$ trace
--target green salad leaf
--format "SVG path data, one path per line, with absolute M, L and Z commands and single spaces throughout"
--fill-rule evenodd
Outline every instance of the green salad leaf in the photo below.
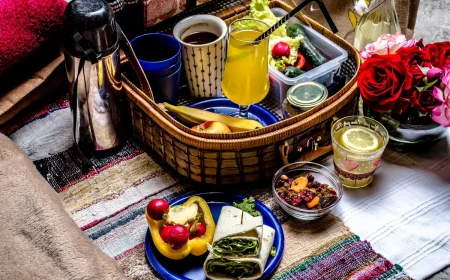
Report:
M 261 216 L 261 214 L 257 209 L 256 211 L 255 199 L 252 197 L 248 197 L 250 198 L 244 198 L 243 202 L 241 203 L 239 203 L 233 202 L 233 206 L 249 214 L 254 217 L 259 216 Z
M 259 246 L 259 240 L 253 240 L 234 238 L 224 238 L 214 243 L 213 250 L 214 255 L 227 256 L 242 256 L 253 255 L 257 254 Z
M 250 4 L 250 17 L 256 19 L 258 19 L 264 22 L 270 27 L 276 23 L 279 19 L 274 15 L 270 9 L 269 4 L 269 0 L 252 0 Z M 278 36 L 287 36 L 286 31 L 285 25 L 283 25 L 271 34 Z
M 273 245 L 270 252 L 270 256 L 275 257 L 276 253 L 276 249 Z
M 208 273 L 215 273 L 224 274 L 233 278 L 239 278 L 251 276 L 260 271 L 259 265 L 253 262 L 242 261 L 225 259 L 226 258 L 218 258 L 209 260 L 206 266 Z

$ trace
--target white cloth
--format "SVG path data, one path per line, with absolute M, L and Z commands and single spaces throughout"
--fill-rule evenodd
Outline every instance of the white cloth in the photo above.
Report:
M 423 279 L 437 272 L 450 264 L 450 136 L 438 143 L 429 150 L 421 153 L 401 153 L 388 149 L 384 153 L 382 162 L 375 174 L 374 180 L 370 186 L 362 189 L 351 189 L 345 188 L 342 200 L 333 213 L 342 218 L 347 226 L 364 240 L 368 240 L 376 251 L 394 263 L 400 264 L 410 276 L 416 279 Z M 328 158 L 325 165 L 332 169 L 332 159 Z

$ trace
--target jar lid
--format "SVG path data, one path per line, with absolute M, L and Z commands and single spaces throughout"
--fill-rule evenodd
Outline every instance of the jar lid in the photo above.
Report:
M 308 110 L 318 105 L 322 102 L 327 99 L 328 95 L 328 91 L 326 87 L 318 83 L 314 82 L 304 82 L 293 85 L 288 91 L 287 94 L 287 100 L 291 105 L 300 109 L 304 111 Z

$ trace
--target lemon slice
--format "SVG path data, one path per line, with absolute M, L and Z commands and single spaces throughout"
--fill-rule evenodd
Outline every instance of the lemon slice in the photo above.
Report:
M 379 146 L 379 140 L 374 132 L 366 128 L 358 127 L 354 127 L 356 128 L 351 128 L 344 132 L 342 136 L 342 143 L 348 148 L 361 152 L 371 152 L 376 150 Z

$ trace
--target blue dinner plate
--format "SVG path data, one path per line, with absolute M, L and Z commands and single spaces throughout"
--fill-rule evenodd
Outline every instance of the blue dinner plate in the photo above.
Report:
M 203 268 L 203 264 L 208 254 L 208 253 L 198 257 L 191 255 L 179 261 L 172 260 L 163 256 L 156 248 L 152 240 L 151 235 L 148 229 L 145 238 L 145 249 L 146 255 L 150 263 L 157 272 L 165 279 L 182 280 L 189 279 L 202 280 L 206 278 Z M 275 234 L 273 246 L 277 249 L 275 257 L 269 256 L 263 275 L 260 279 L 268 279 L 273 273 L 279 264 L 284 250 L 284 234 L 280 223 L 271 210 L 259 201 L 255 201 L 256 207 L 261 213 L 264 224 L 274 228 Z M 232 206 L 234 202 L 241 202 L 246 196 L 230 193 L 214 192 L 208 193 L 201 193 L 185 195 L 174 200 L 169 203 L 171 206 L 181 204 L 188 200 L 193 195 L 201 196 L 207 201 L 215 221 L 217 223 L 220 212 L 223 206 Z
M 223 97 L 218 97 L 204 100 L 194 103 L 187 105 L 190 107 L 204 110 L 224 115 L 229 115 L 235 113 L 239 111 L 239 106 L 228 99 Z M 271 112 L 265 108 L 259 105 L 255 104 L 250 106 L 249 111 L 249 117 L 258 121 L 264 126 L 268 126 L 279 122 L 278 118 Z

